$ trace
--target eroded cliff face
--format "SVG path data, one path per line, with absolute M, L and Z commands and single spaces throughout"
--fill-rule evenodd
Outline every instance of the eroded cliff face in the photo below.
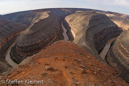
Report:
M 5 53 L 6 51 L 10 44 L 9 41 L 14 37 L 20 33 L 22 31 L 27 28 L 27 26 L 23 24 L 12 22 L 11 22 L 4 20 L 0 20 L 0 49 L 1 51 L 0 56 L 2 57 L 0 57 L 1 61 L 4 57 L 2 56 L 1 55 Z M 8 44 L 9 44 L 9 45 L 5 45 Z
M 67 23 L 66 27 L 70 30 L 68 34 L 72 33 L 73 39 L 72 41 L 76 44 L 77 44 L 87 50 L 95 54 L 96 54 L 102 50 L 105 45 L 107 41 L 113 38 L 118 36 L 122 31 L 118 26 L 111 21 L 106 15 L 94 12 L 81 12 L 81 11 L 70 15 L 65 18 L 65 22 L 63 23 Z M 68 26 L 70 27 L 67 27 Z
M 28 27 L 26 25 L 14 22 L 12 22 L 4 20 L 0 20 L 0 76 L 2 76 L 3 75 L 11 69 L 11 65 L 10 67 L 9 65 L 5 60 L 5 55 L 8 48 L 13 42 L 16 38 L 17 35 L 26 28 Z
M 40 51 L 41 49 L 46 47 L 55 41 L 63 39 L 63 34 L 62 36 L 63 31 L 62 31 L 60 22 L 58 21 L 60 21 L 56 15 L 52 14 L 50 14 L 50 15 L 41 20 L 38 21 L 33 24 L 27 29 L 22 33 L 20 34 L 16 40 L 16 45 L 12 48 L 11 53 L 11 55 L 12 59 L 18 63 L 19 63 L 28 56 L 32 55 Z
M 106 15 L 116 24 L 120 27 L 121 27 L 123 31 L 128 30 L 129 30 L 129 16 L 124 14 L 117 13 L 111 12 L 107 12 Z
M 96 85 L 103 86 L 110 86 L 108 85 L 116 86 L 120 85 L 121 86 L 128 86 L 128 84 L 123 80 L 119 77 L 117 75 L 115 71 L 110 67 L 101 62 L 100 62 L 94 57 L 86 51 L 77 45 L 69 42 L 59 41 L 50 46 L 46 49 L 41 51 L 41 52 L 36 55 L 33 56 L 30 62 L 24 65 L 19 65 L 18 68 L 17 68 L 13 70 L 12 71 L 9 76 L 6 76 L 1 79 L 3 79 L 16 80 L 14 79 L 22 80 L 24 81 L 25 79 L 34 80 L 40 80 L 38 81 L 44 80 L 44 83 L 42 84 L 38 84 L 38 86 L 77 86 L 75 85 L 84 86 Z M 22 83 L 17 86 L 31 86 L 30 84 Z M 37 86 L 37 84 L 32 85 L 35 86 Z
M 116 40 L 112 47 L 107 56 L 107 61 L 109 64 L 110 65 L 118 72 L 120 76 L 128 82 L 129 82 L 129 30 L 127 31 L 125 31 L 120 34 L 120 35 Z

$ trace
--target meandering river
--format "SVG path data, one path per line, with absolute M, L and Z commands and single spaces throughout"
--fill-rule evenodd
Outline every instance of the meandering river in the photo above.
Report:
M 15 41 L 8 49 L 5 55 L 5 60 L 13 67 L 17 67 L 19 65 L 13 61 L 10 56 L 10 54 L 11 48 L 15 45 Z
M 104 60 L 105 60 L 105 58 L 110 48 L 111 44 L 116 38 L 112 38 L 112 39 L 108 41 L 103 49 L 100 53 L 100 57 Z
M 10 56 L 10 54 L 11 48 L 15 45 L 15 41 L 8 49 L 5 56 L 5 60 L 13 67 L 17 67 L 19 65 L 13 61 Z M 116 38 L 113 38 L 107 42 L 106 45 L 100 53 L 100 57 L 104 60 L 105 60 L 105 56 L 106 56 L 108 51 L 109 51 L 111 44 Z M 64 26 L 62 21 L 61 23 L 61 26 L 63 30 L 64 41 L 69 41 L 69 38 L 67 34 L 67 30 Z
M 67 34 L 67 30 L 64 26 L 62 21 L 61 23 L 61 26 L 63 30 L 64 41 L 69 41 L 69 39 Z
M 16 67 L 19 65 L 13 61 L 10 56 L 10 54 L 11 48 L 15 45 L 15 41 L 8 49 L 5 55 L 5 59 L 11 66 L 15 68 Z M 62 21 L 61 24 L 63 31 L 64 41 L 68 41 L 69 39 L 67 34 L 67 30 L 64 26 Z

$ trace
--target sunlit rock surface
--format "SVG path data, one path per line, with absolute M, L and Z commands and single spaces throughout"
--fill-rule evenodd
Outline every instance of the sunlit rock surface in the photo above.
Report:
M 102 50 L 105 45 L 108 40 L 118 36 L 122 31 L 118 26 L 111 21 L 106 15 L 94 12 L 81 12 L 81 11 L 70 15 L 65 18 L 65 22 L 64 22 L 66 27 L 70 30 L 68 34 L 69 34 L 69 37 L 72 33 L 73 40 L 71 39 L 74 43 L 79 45 L 87 50 L 89 49 L 90 52 L 96 52 L 96 54 Z M 88 48 L 90 47 L 91 49 Z
M 106 15 L 116 24 L 120 27 L 121 27 L 123 31 L 128 30 L 129 30 L 129 15 L 127 15 L 119 13 L 111 12 L 107 12 Z

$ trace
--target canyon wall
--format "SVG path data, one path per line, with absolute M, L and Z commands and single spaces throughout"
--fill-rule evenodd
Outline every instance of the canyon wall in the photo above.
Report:
M 0 20 L 0 48 L 1 52 L 6 52 L 6 50 L 3 50 L 5 49 L 9 47 L 10 46 L 7 47 L 5 46 L 6 44 L 7 43 L 14 37 L 20 33 L 20 31 L 23 31 L 27 26 L 23 24 L 12 22 L 11 22 L 4 20 Z M 0 60 L 1 59 L 2 61 L 3 57 L 1 56 Z M 1 55 L 3 54 L 4 56 L 4 53 L 1 53 Z M 4 49 L 3 48 L 4 45 Z
M 29 25 L 33 24 L 36 20 L 43 19 L 48 16 L 50 15 L 48 15 L 49 11 L 43 12 L 36 12 L 26 11 L 28 12 L 23 12 L 8 14 L 3 16 L 3 19 L 16 22 L 24 24 Z
M 120 27 L 121 27 L 123 31 L 128 30 L 129 30 L 129 15 L 121 14 L 122 13 L 109 12 L 104 13 L 116 24 Z
M 12 22 L 4 20 L 1 20 L 0 18 L 0 77 L 2 74 L 3 73 L 10 70 L 11 69 L 11 65 L 10 67 L 9 65 L 5 60 L 5 55 L 8 48 L 14 41 L 15 40 L 17 35 L 26 28 L 27 28 L 27 26 L 23 24 Z
M 66 17 L 64 22 L 66 26 L 66 28 L 70 28 L 69 35 L 73 34 L 71 35 L 74 37 L 69 37 L 74 39 L 70 41 L 73 41 L 73 43 L 77 44 L 83 48 L 87 50 L 93 54 L 97 54 L 98 53 L 102 50 L 105 45 L 107 41 L 115 37 L 119 36 L 119 34 L 123 31 L 105 15 L 100 13 L 92 12 L 83 12 L 79 11 L 81 12 L 77 12 L 73 14 L 69 15 Z
M 40 51 L 41 49 L 46 47 L 55 41 L 60 40 L 64 39 L 63 38 L 63 34 L 62 36 L 63 31 L 61 27 L 61 21 L 60 23 L 57 16 L 53 14 L 48 14 L 50 15 L 46 18 L 38 21 L 33 24 L 27 29 L 22 33 L 20 34 L 16 40 L 16 44 L 15 45 L 12 49 L 11 52 L 11 56 L 14 61 L 18 63 L 19 63 L 28 56 L 30 56 Z
M 108 64 L 112 66 L 118 73 L 120 76 L 128 82 L 129 82 L 129 30 L 127 31 L 122 32 L 118 38 L 116 40 L 112 47 L 108 53 L 107 57 L 106 57 Z

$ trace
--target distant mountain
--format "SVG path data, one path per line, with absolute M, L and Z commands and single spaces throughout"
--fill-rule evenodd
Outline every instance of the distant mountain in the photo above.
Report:
M 0 19 L 2 19 L 2 17 L 4 16 L 0 15 Z

